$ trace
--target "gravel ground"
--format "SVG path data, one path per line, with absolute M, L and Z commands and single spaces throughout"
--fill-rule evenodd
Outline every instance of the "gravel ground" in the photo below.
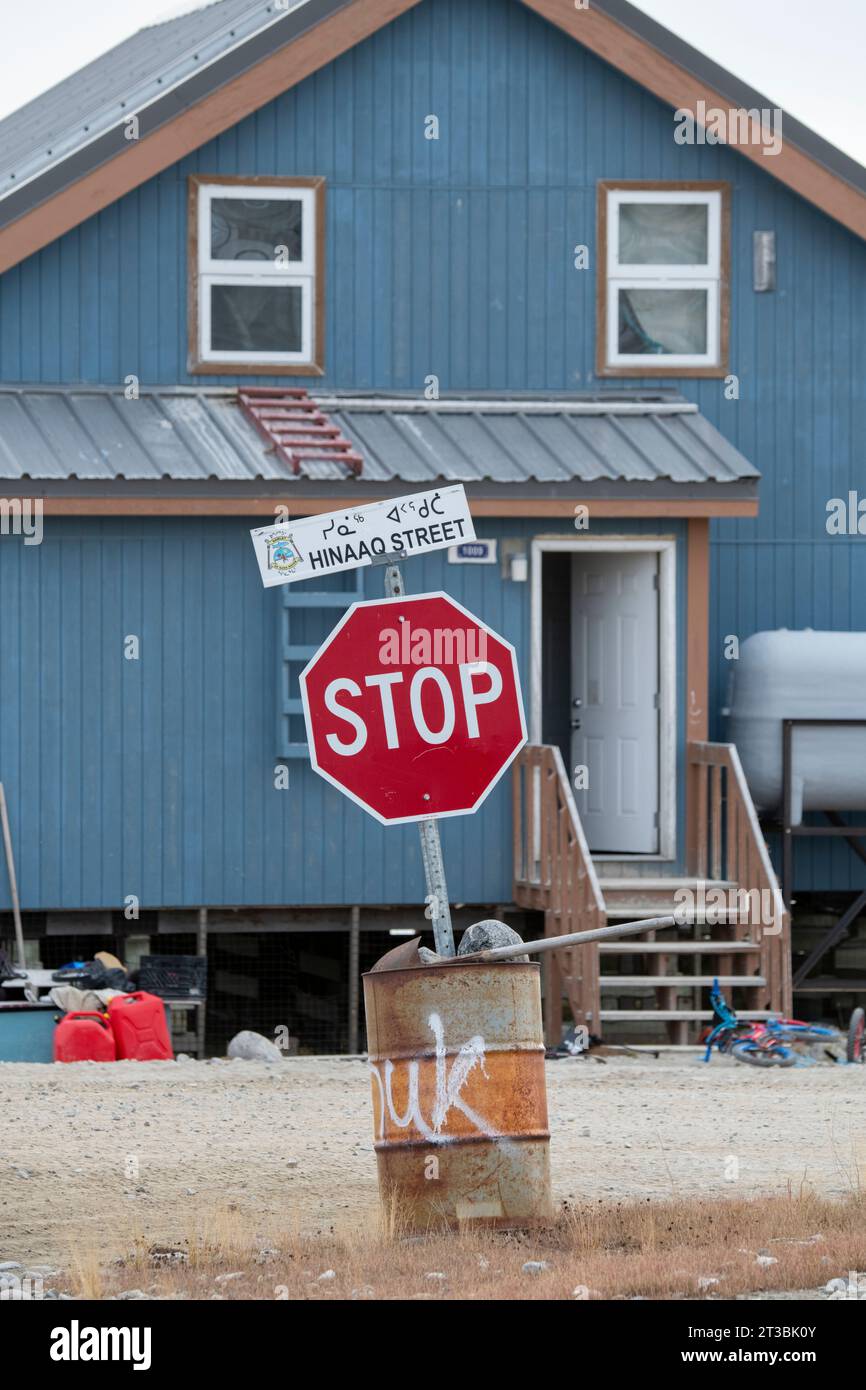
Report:
M 229 1203 L 248 1216 L 257 1235 L 292 1224 L 308 1231 L 350 1225 L 376 1207 L 376 1176 L 367 1067 L 361 1059 L 299 1058 L 272 1064 L 245 1062 L 134 1063 L 53 1065 L 0 1064 L 0 1261 L 65 1262 L 82 1235 L 107 1258 L 125 1250 L 136 1228 L 156 1241 L 182 1239 L 199 1217 Z M 690 1054 L 658 1058 L 565 1059 L 547 1064 L 555 1196 L 580 1201 L 714 1194 L 726 1198 L 777 1192 L 806 1183 L 823 1195 L 841 1196 L 866 1179 L 866 1068 L 825 1065 L 762 1074 L 716 1056 L 708 1067 Z

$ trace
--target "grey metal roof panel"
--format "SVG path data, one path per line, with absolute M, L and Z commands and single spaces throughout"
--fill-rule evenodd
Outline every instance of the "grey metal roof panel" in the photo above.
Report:
M 458 401 L 452 398 L 419 410 L 396 400 L 335 399 L 325 408 L 364 459 L 361 484 L 417 484 L 440 480 L 470 483 L 569 485 L 574 482 L 654 484 L 662 480 L 684 485 L 754 481 L 759 472 L 689 403 L 611 400 L 606 414 L 573 398 L 512 401 L 503 397 Z M 10 479 L 219 483 L 343 481 L 347 472 L 340 463 L 304 461 L 297 475 L 262 438 L 240 408 L 233 390 L 152 389 L 129 401 L 120 389 L 0 386 L 0 477 Z
M 511 416 L 494 415 L 484 418 L 485 431 L 493 448 L 502 458 L 503 464 L 497 466 L 497 457 L 486 455 L 485 467 L 506 467 L 510 478 L 515 481 L 532 476 L 540 481 L 563 482 L 574 475 L 569 461 L 567 447 L 553 438 L 559 430 L 563 436 L 568 432 L 568 425 L 564 417 L 549 416 L 535 420 L 529 415 L 521 413 Z M 450 419 L 451 428 L 456 428 L 459 417 Z
M 258 479 L 287 480 L 293 476 L 289 467 L 274 456 L 239 410 L 233 394 L 226 397 L 168 390 L 142 393 L 138 399 L 127 399 L 122 391 L 81 388 L 0 388 L 0 476 L 8 478 L 102 480 L 249 481 Z
M 172 395 L 165 393 L 151 398 L 161 417 L 152 424 L 162 432 L 161 449 L 164 476 L 193 478 L 240 479 L 258 475 L 271 476 L 272 463 L 262 452 L 259 440 L 239 434 L 235 440 L 227 440 L 220 426 L 221 418 L 226 414 L 238 414 L 237 409 L 219 412 L 207 397 Z M 147 417 L 143 415 L 140 427 L 143 433 L 150 426 Z M 181 458 L 184 465 L 182 475 L 179 466 Z
M 190 12 L 144 27 L 0 121 L 0 197 L 93 141 L 133 113 L 140 115 L 142 110 L 247 38 L 280 22 L 294 9 L 300 8 L 306 0 L 277 8 L 270 0 L 215 0 L 211 4 L 192 6 Z
M 287 477 L 288 469 L 275 453 L 269 452 L 257 432 L 238 406 L 234 394 L 185 394 L 165 392 L 161 397 L 163 406 L 173 416 L 182 415 L 190 430 L 203 428 L 203 422 L 213 430 L 214 457 L 212 461 L 212 476 L 226 478 L 240 476 L 279 480 Z
M 574 419 L 564 416 L 533 420 L 534 430 L 543 438 L 550 453 L 562 460 L 568 477 L 579 476 L 586 481 L 629 475 L 620 442 L 611 427 L 609 420 L 602 416 Z
M 111 476 L 159 479 L 166 473 L 152 438 L 152 433 L 143 428 L 146 416 L 153 409 L 148 400 L 142 413 L 133 409 L 142 403 L 107 393 L 77 395 L 70 397 L 70 409 L 94 443 Z M 82 477 L 105 476 L 101 467 L 98 473 L 71 470 L 71 476 Z
M 73 402 L 61 395 L 50 393 L 44 393 L 18 399 L 17 407 L 39 433 L 49 453 L 50 463 L 43 466 L 55 468 L 54 477 L 111 478 L 113 472 L 84 421 L 80 418 Z M 21 454 L 22 459 L 28 456 L 22 447 Z M 0 434 L 6 433 L 0 422 Z
M 19 478 L 29 475 L 30 466 L 36 469 L 35 477 L 50 478 L 68 476 L 62 460 L 55 455 L 38 428 L 32 416 L 18 395 L 2 393 L 0 397 L 0 469 L 4 478 Z
M 650 483 L 663 479 L 685 484 L 758 479 L 760 473 L 697 411 L 674 414 L 656 414 L 648 402 L 645 414 L 575 414 L 564 405 L 561 412 L 534 412 L 528 402 L 515 403 L 514 411 L 484 410 L 484 402 L 467 402 L 467 408 L 438 411 L 435 406 L 409 413 L 390 402 L 378 410 L 373 400 L 358 408 L 337 409 L 332 417 L 364 457 L 363 478 L 370 480 L 426 481 L 437 478 L 468 483 L 477 481 L 562 483 L 574 481 L 620 480 Z
M 604 461 L 608 476 L 633 481 L 653 481 L 665 470 L 657 468 L 654 451 L 650 448 L 647 452 L 641 444 L 640 432 L 629 428 L 621 431 L 618 419 L 613 417 L 598 417 L 580 422 L 581 435 L 585 445 L 591 447 L 597 457 Z M 645 421 L 654 426 L 656 417 L 646 416 Z
M 401 431 L 398 426 L 398 417 L 390 411 L 353 413 L 351 429 L 340 411 L 331 417 L 346 437 L 351 439 L 364 458 L 364 476 L 374 479 L 388 480 L 398 475 L 413 481 L 425 480 L 437 476 L 436 469 L 429 466 L 426 443 L 420 447 L 414 431 Z
M 611 422 L 615 429 L 627 434 L 628 442 L 655 477 L 666 477 L 678 482 L 699 482 L 705 480 L 706 474 L 690 457 L 682 431 L 676 430 L 669 433 L 659 428 L 660 422 L 652 415 L 629 419 L 627 430 L 623 431 L 622 422 L 618 420 Z
M 681 417 L 686 430 L 692 438 L 692 448 L 696 450 L 701 445 L 713 459 L 713 465 L 710 470 L 710 476 L 724 479 L 728 476 L 737 479 L 745 477 L 760 478 L 760 473 L 733 445 L 700 414 Z
M 430 415 L 400 414 L 393 415 L 393 427 L 412 462 L 410 466 L 418 470 L 418 476 L 428 480 L 445 476 L 464 481 L 477 476 L 471 461 L 467 457 L 464 449 L 454 442 L 439 420 Z M 358 427 L 359 417 L 353 416 L 353 429 Z
M 501 435 L 494 434 L 494 419 L 482 411 L 465 413 L 438 417 L 440 428 L 452 447 L 458 450 L 464 461 L 456 481 L 472 481 L 494 476 L 501 481 L 513 482 L 526 475 L 512 449 L 505 445 Z M 510 421 L 516 422 L 517 416 L 510 416 Z

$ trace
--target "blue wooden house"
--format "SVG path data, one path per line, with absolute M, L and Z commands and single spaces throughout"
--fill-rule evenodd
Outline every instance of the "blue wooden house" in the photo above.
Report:
M 411 590 L 445 589 L 517 646 L 530 734 L 516 767 L 475 816 L 443 824 L 444 855 L 458 925 L 495 913 L 532 932 L 656 912 L 680 889 L 759 890 L 772 905 L 762 930 L 733 910 L 711 924 L 699 905 L 688 929 L 562 956 L 546 977 L 549 1031 L 558 1033 L 562 999 L 591 1030 L 684 1041 L 707 1015 L 705 982 L 718 973 L 746 1013 L 791 1008 L 791 926 L 769 849 L 722 717 L 730 642 L 766 628 L 866 628 L 866 554 L 861 537 L 827 534 L 825 501 L 857 489 L 866 410 L 866 171 L 623 0 L 270 0 L 221 0 L 136 35 L 0 123 L 0 775 L 8 800 L 28 949 L 46 966 L 107 946 L 123 956 L 208 948 L 212 1034 L 285 1023 L 304 1047 L 357 1047 L 357 972 L 422 919 L 423 877 L 415 828 L 384 828 L 313 774 L 307 760 L 296 675 L 351 600 L 381 593 L 379 568 L 264 591 L 249 528 L 454 482 L 464 483 L 488 563 L 460 563 L 445 550 L 406 563 Z M 798 856 L 797 899 L 861 887 L 855 860 L 827 842 Z M 0 934 L 11 937 L 9 889 L 0 874 Z

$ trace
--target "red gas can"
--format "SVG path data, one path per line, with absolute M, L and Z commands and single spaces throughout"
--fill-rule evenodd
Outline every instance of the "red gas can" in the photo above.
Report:
M 70 1012 L 64 1016 L 56 1026 L 53 1039 L 53 1054 L 55 1062 L 73 1062 L 89 1060 L 103 1062 L 116 1060 L 116 1047 L 113 1032 L 105 1015 L 94 1012 Z
M 112 997 L 108 1005 L 109 1017 L 114 1036 L 118 1059 L 151 1060 L 171 1060 L 174 1056 L 165 1014 L 165 1007 L 161 998 L 142 991 Z

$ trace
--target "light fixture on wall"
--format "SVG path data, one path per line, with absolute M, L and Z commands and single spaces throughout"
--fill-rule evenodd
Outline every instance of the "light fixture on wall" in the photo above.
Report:
M 773 291 L 776 286 L 776 240 L 774 231 L 753 231 L 753 291 L 760 293 Z
M 525 540 L 508 538 L 500 541 L 499 550 L 500 571 L 502 579 L 509 579 L 516 582 L 527 582 L 529 569 L 527 548 Z

